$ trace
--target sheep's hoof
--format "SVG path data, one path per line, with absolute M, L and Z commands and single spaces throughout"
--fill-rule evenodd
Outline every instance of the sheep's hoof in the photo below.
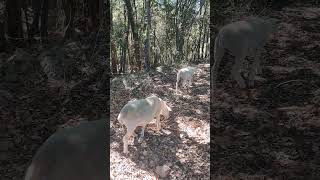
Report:
M 239 84 L 240 89 L 245 89 L 246 87 L 246 85 L 244 84 Z
M 254 87 L 254 80 L 249 80 L 248 82 L 248 86 L 251 88 Z
M 142 137 L 141 136 L 138 140 L 138 143 L 141 143 L 142 142 L 144 138 Z
M 262 69 L 261 68 L 257 68 L 256 70 L 256 74 L 261 75 L 262 73 Z

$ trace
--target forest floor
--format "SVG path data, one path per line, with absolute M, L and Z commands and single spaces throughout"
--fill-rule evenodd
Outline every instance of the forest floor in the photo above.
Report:
M 229 55 L 224 63 L 217 90 L 211 93 L 212 124 L 211 145 L 211 174 L 214 179 L 232 180 L 237 179 L 320 179 L 320 64 L 320 8 L 305 4 L 297 4 L 272 13 L 269 15 L 280 20 L 279 29 L 266 47 L 266 51 L 263 55 L 263 74 L 256 79 L 256 85 L 253 89 L 240 90 L 234 81 L 230 80 L 230 71 L 233 59 Z
M 113 80 L 111 91 L 111 136 L 110 167 L 111 174 L 114 179 L 154 179 L 160 175 L 167 176 L 163 179 L 209 179 L 210 156 L 209 155 L 210 130 L 209 107 L 210 97 L 209 70 L 210 64 L 198 64 L 190 91 L 183 90 L 177 95 L 175 94 L 176 72 L 173 68 L 163 67 L 158 67 L 158 70 L 149 75 L 142 74 L 137 76 L 119 77 Z M 123 147 L 122 138 L 126 131 L 119 123 L 116 118 L 122 107 L 130 100 L 134 98 L 145 98 L 153 93 L 165 100 L 172 110 L 169 118 L 161 121 L 162 127 L 160 134 L 155 132 L 155 124 L 151 123 L 146 127 L 145 138 L 142 143 L 138 143 L 136 137 L 133 145 L 129 145 L 129 151 L 128 155 L 123 155 Z M 141 128 L 137 128 L 136 131 L 140 137 Z

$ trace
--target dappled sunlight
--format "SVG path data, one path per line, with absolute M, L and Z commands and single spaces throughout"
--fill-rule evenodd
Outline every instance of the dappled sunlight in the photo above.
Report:
M 203 179 L 209 179 L 209 144 L 210 140 L 209 109 L 210 96 L 209 92 L 209 65 L 203 64 L 197 64 L 197 70 L 192 80 L 193 84 L 189 89 L 180 89 L 177 95 L 175 89 L 177 75 L 173 67 L 165 66 L 158 68 L 161 72 L 152 72 L 149 77 L 152 81 L 146 81 L 147 76 L 136 76 L 129 81 L 143 82 L 141 85 L 133 83 L 133 87 L 131 91 L 125 90 L 124 86 L 120 84 L 114 87 L 111 91 L 112 110 L 111 114 L 113 125 L 111 131 L 111 145 L 112 157 L 110 163 L 112 166 L 111 172 L 123 179 L 149 179 L 158 176 L 166 170 L 170 171 L 167 175 L 170 180 L 175 178 L 182 179 L 193 179 L 199 176 Z M 135 136 L 128 147 L 129 152 L 127 156 L 123 154 L 123 146 L 122 139 L 127 130 L 118 123 L 116 118 L 121 108 L 132 98 L 144 98 L 152 94 L 155 94 L 165 101 L 172 110 L 169 114 L 169 119 L 164 119 L 161 115 L 161 131 L 157 133 L 156 128 L 155 119 L 146 126 L 145 133 L 145 137 L 140 143 L 138 140 L 141 134 L 141 127 L 136 128 Z M 122 172 L 126 167 L 128 172 Z
M 210 142 L 210 124 L 206 122 L 196 118 L 188 117 L 180 117 L 182 116 L 178 117 L 174 120 L 178 123 L 179 130 L 183 132 L 185 132 L 188 137 L 194 138 L 195 141 L 201 144 L 206 144 Z M 183 138 L 184 136 L 184 134 L 180 134 L 180 137 Z
M 123 157 L 120 153 L 115 151 L 111 149 L 110 154 L 110 172 L 112 179 L 116 180 L 133 179 L 155 180 L 156 178 L 155 174 L 142 169 L 135 163 L 129 158 Z
M 210 99 L 210 95 L 208 94 L 204 95 L 197 95 L 197 96 L 201 102 L 208 102 L 208 99 Z M 208 106 L 208 108 L 209 108 L 209 107 Z

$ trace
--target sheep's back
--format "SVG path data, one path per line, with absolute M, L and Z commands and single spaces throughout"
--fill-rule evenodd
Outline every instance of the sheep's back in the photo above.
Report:
M 153 111 L 152 107 L 148 101 L 144 99 L 140 100 L 137 100 L 126 104 L 122 109 L 118 117 L 119 122 L 126 125 L 131 125 L 140 124 L 151 119 L 150 121 L 154 120 L 153 119 L 152 111 Z
M 222 47 L 227 49 L 236 54 L 241 50 L 244 48 L 257 48 L 263 46 L 266 42 L 270 33 L 271 33 L 271 28 L 272 28 L 270 24 L 263 20 L 258 18 L 250 18 L 247 20 L 234 22 L 227 25 L 220 29 L 219 34 L 220 41 L 220 45 L 222 45 Z

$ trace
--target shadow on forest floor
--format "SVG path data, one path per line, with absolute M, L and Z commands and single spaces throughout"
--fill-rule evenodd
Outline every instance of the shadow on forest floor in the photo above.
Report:
M 211 174 L 218 179 L 262 179 L 266 178 L 285 179 L 312 179 L 320 177 L 320 120 L 319 116 L 320 74 L 320 62 L 315 60 L 320 57 L 319 50 L 320 34 L 313 32 L 315 28 L 319 29 L 320 8 L 299 6 L 285 8 L 281 11 L 270 13 L 274 17 L 280 19 L 279 29 L 272 40 L 266 45 L 266 52 L 262 55 L 265 60 L 262 77 L 257 78 L 256 88 L 245 91 L 240 91 L 229 78 L 226 74 L 221 75 L 219 87 L 212 95 L 211 103 L 212 115 L 212 129 L 214 133 L 211 136 L 212 165 Z M 225 63 L 225 69 L 231 69 L 229 65 Z

